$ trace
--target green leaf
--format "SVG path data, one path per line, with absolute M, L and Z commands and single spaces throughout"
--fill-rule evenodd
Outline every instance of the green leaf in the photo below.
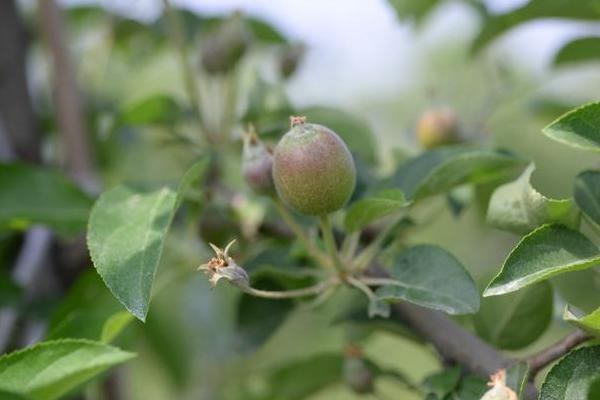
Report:
M 358 201 L 352 204 L 345 217 L 344 223 L 346 230 L 350 232 L 358 230 L 378 219 L 391 214 L 405 207 L 409 204 L 406 200 L 402 192 L 396 189 L 388 189 L 380 192 L 375 195 Z
M 439 2 L 439 0 L 388 0 L 389 3 L 396 12 L 400 19 L 413 19 L 420 23 L 427 15 Z
M 0 389 L 0 400 L 29 400 L 30 398 L 23 395 L 12 392 L 10 392 Z
M 287 299 L 274 301 L 270 299 L 260 298 L 246 294 L 242 294 L 239 298 L 237 308 L 236 331 L 243 341 L 244 350 L 253 350 L 259 347 L 266 342 L 285 320 L 294 307 L 294 303 L 291 299 Z M 252 286 L 267 290 L 282 290 L 286 289 L 275 280 L 268 277 L 264 277 L 257 280 L 253 280 Z
M 134 315 L 141 320 L 145 320 L 149 304 L 152 284 L 157 267 L 159 263 L 167 232 L 175 210 L 176 198 L 175 192 L 167 188 L 145 194 L 124 186 L 119 186 L 102 194 L 92 209 L 89 223 L 88 238 L 88 245 L 95 268 L 115 297 Z
M 548 282 L 541 283 L 528 287 L 521 291 L 504 296 L 489 298 L 485 298 L 481 304 L 481 308 L 474 321 L 478 334 L 489 343 L 501 349 L 516 350 L 527 346 L 536 340 L 547 328 L 551 322 L 553 309 L 553 290 Z
M 311 107 L 297 111 L 298 115 L 306 116 L 309 122 L 324 125 L 336 132 L 345 142 L 351 151 L 359 156 L 367 163 L 372 164 L 376 162 L 378 157 L 377 143 L 368 124 L 357 116 L 340 110 L 328 107 Z
M 289 400 L 301 400 L 306 398 L 332 384 L 341 380 L 343 360 L 340 354 L 320 354 L 312 357 L 289 363 L 278 369 L 269 376 L 267 380 L 269 389 L 264 396 L 258 397 L 262 400 L 282 399 Z
M 122 310 L 122 305 L 110 294 L 99 275 L 93 270 L 87 270 L 71 287 L 52 315 L 46 340 L 51 340 L 63 338 L 78 338 L 94 340 L 100 340 L 105 323 L 112 316 Z
M 245 19 L 253 33 L 254 38 L 259 41 L 269 44 L 283 44 L 287 42 L 287 40 L 283 34 L 277 30 L 272 26 L 266 22 L 253 18 L 245 17 Z
M 413 247 L 401 254 L 392 267 L 391 274 L 396 283 L 380 287 L 376 292 L 377 297 L 385 301 L 398 301 L 403 300 L 426 307 L 443 311 L 449 314 L 466 314 L 476 312 L 479 308 L 479 295 L 472 278 L 459 261 L 451 254 L 439 247 L 431 245 L 419 245 Z
M 591 313 L 582 317 L 578 317 L 570 310 L 569 306 L 566 306 L 563 316 L 564 320 L 565 320 L 579 328 L 584 331 L 596 336 L 600 336 L 600 307 Z
M 90 216 L 87 240 L 92 260 L 96 269 L 113 295 L 135 316 L 144 322 L 148 310 L 153 280 L 159 263 L 167 232 L 176 210 L 186 189 L 203 174 L 207 166 L 207 160 L 205 159 L 193 165 L 183 177 L 177 193 L 167 187 L 151 192 L 141 192 L 126 186 L 118 186 L 102 194 L 94 206 Z
M 62 396 L 86 381 L 115 365 L 125 362 L 134 357 L 133 353 L 123 351 L 117 348 L 96 342 L 78 339 L 63 340 L 44 342 L 29 348 L 0 357 L 0 388 L 6 390 L 29 396 L 35 399 L 51 400 Z
M 133 320 L 133 316 L 129 313 L 125 311 L 121 311 L 114 314 L 104 323 L 100 340 L 103 343 L 111 343 Z
M 587 400 L 595 400 L 600 399 L 600 378 L 597 378 L 590 384 L 588 392 Z
M 407 199 L 412 199 L 416 200 L 446 192 L 455 187 L 464 184 L 479 184 L 496 180 L 514 172 L 515 168 L 522 165 L 524 161 L 507 153 L 491 150 L 476 150 L 460 147 L 446 147 L 425 152 L 402 165 L 386 185 L 398 188 L 403 191 Z
M 34 224 L 43 224 L 63 233 L 75 233 L 84 230 L 92 203 L 92 199 L 81 191 L 65 177 L 56 171 L 22 164 L 10 164 L 0 163 L 0 223 L 0 227 L 6 227 L 23 230 Z
M 538 192 L 530 183 L 531 176 L 535 168 L 533 164 L 530 165 L 517 180 L 498 187 L 491 197 L 487 214 L 487 222 L 497 228 L 522 234 L 527 233 L 543 224 L 552 223 L 563 224 L 572 228 L 577 228 L 580 220 L 580 214 L 572 199 L 551 199 Z
M 504 14 L 496 15 L 487 15 L 487 17 L 482 23 L 482 29 L 472 46 L 473 51 L 478 51 L 482 49 L 498 36 L 508 31 L 518 25 L 535 19 L 546 18 L 554 18 L 588 20 L 593 20 L 600 17 L 600 9 L 594 1 L 582 1 L 574 3 L 569 1 L 561 0 L 533 0 L 526 2 L 524 6 L 516 9 Z
M 119 122 L 124 125 L 131 125 L 133 126 L 155 124 L 166 125 L 173 125 L 181 118 L 183 112 L 178 104 L 172 97 L 163 94 L 159 94 L 145 98 L 127 106 L 120 115 Z
M 584 105 L 569 112 L 563 115 L 542 130 L 545 135 L 557 141 L 570 146 L 582 149 L 594 151 L 600 151 L 600 102 L 595 102 Z
M 548 373 L 542 386 L 539 399 L 542 400 L 563 400 L 586 399 L 592 382 L 600 375 L 600 346 L 591 346 L 577 349 L 571 352 L 555 365 Z
M 529 368 L 528 363 L 523 361 L 518 363 L 507 369 L 506 374 L 506 385 L 510 388 L 514 390 L 517 395 L 519 400 L 521 400 L 522 396 L 527 384 L 529 376 Z
M 461 377 L 461 367 L 453 367 L 435 373 L 429 376 L 424 380 L 423 385 L 429 393 L 435 394 L 436 398 L 443 399 L 457 388 Z
M 555 56 L 553 63 L 556 65 L 561 65 L 573 63 L 595 61 L 600 61 L 600 54 L 598 50 L 600 47 L 600 37 L 584 37 L 572 41 L 563 46 Z
M 18 305 L 22 294 L 22 288 L 16 285 L 12 279 L 9 273 L 3 269 L 0 269 L 0 308 L 8 306 L 13 307 Z
M 575 202 L 588 217 L 597 224 L 600 225 L 600 172 L 596 171 L 584 171 L 577 176 L 575 180 L 574 195 Z
M 488 286 L 483 295 L 485 297 L 505 294 L 516 291 L 522 288 L 547 279 L 562 273 L 590 268 L 600 262 L 600 252 L 597 246 L 580 233 L 559 225 L 544 225 L 524 237 L 511 252 L 505 261 L 501 270 Z
M 460 383 L 458 388 L 453 395 L 452 400 L 481 400 L 482 395 L 486 392 L 488 388 L 485 380 L 478 376 L 472 375 L 468 375 L 464 377 Z

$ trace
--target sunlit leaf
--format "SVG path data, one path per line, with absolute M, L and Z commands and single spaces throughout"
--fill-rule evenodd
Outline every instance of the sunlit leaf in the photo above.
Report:
M 596 336 L 600 336 L 600 307 L 591 313 L 581 317 L 577 317 L 570 309 L 567 305 L 564 312 L 563 318 L 570 323 L 587 332 Z
M 563 115 L 542 130 L 545 135 L 561 143 L 577 148 L 594 151 L 600 151 L 600 102 L 595 102 L 584 105 L 569 112 Z
M 87 240 L 90 253 L 95 267 L 112 293 L 134 316 L 144 321 L 148 310 L 153 280 L 159 263 L 167 232 L 183 194 L 192 183 L 203 175 L 208 161 L 202 160 L 191 167 L 182 178 L 178 192 L 166 187 L 155 191 L 143 192 L 124 186 L 119 186 L 102 194 L 91 211 Z
M 518 179 L 497 188 L 490 199 L 487 215 L 487 222 L 498 228 L 522 234 L 527 233 L 543 224 L 550 223 L 560 223 L 573 228 L 578 228 L 580 214 L 572 199 L 554 199 L 546 197 L 535 189 L 530 182 L 535 166 L 531 164 Z
M 503 265 L 501 270 L 488 286 L 483 295 L 488 296 L 500 295 L 512 292 L 562 273 L 589 268 L 600 263 L 600 249 L 584 236 L 578 232 L 559 225 L 544 225 L 524 237 L 511 252 Z
M 29 348 L 0 357 L 0 389 L 2 389 L 29 396 L 35 399 L 48 400 L 57 398 L 67 393 L 84 382 L 113 366 L 125 362 L 135 355 L 101 343 L 78 339 L 66 339 L 64 340 L 44 342 Z
M 539 399 L 542 400 L 563 400 L 586 399 L 592 383 L 596 378 L 600 376 L 600 346 L 590 346 L 577 349 L 569 353 L 554 366 L 547 375 L 541 389 Z

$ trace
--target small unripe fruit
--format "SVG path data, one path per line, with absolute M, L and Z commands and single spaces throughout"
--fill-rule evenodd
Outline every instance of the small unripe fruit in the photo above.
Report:
M 293 75 L 297 68 L 304 54 L 305 50 L 304 45 L 300 44 L 293 44 L 285 47 L 280 57 L 279 64 L 280 73 L 284 78 L 288 78 Z
M 459 142 L 459 126 L 457 117 L 450 109 L 437 109 L 425 112 L 420 118 L 417 125 L 417 138 L 422 147 L 426 149 L 430 149 L 445 145 L 453 144 Z
M 362 350 L 356 346 L 350 345 L 345 350 L 345 354 L 343 366 L 343 374 L 345 382 L 355 393 L 362 394 L 372 393 L 374 389 L 374 374 L 366 361 L 362 355 Z
M 219 25 L 204 41 L 201 51 L 201 62 L 205 71 L 212 75 L 226 74 L 235 67 L 246 51 L 250 44 L 252 37 L 251 33 L 244 20 L 241 13 L 237 12 Z
M 269 148 L 263 143 L 259 139 L 254 131 L 250 130 L 244 134 L 243 161 L 242 167 L 244 178 L 249 187 L 258 194 L 267 195 L 275 195 L 275 189 L 272 172 L 273 156 Z
M 281 139 L 274 150 L 273 169 L 273 176 L 278 195 L 287 205 L 299 212 L 308 215 L 326 215 L 343 207 L 353 193 L 356 182 L 356 168 L 351 154 L 346 145 L 338 135 L 327 127 L 321 125 L 305 123 L 305 119 L 300 117 L 292 117 L 292 127 Z

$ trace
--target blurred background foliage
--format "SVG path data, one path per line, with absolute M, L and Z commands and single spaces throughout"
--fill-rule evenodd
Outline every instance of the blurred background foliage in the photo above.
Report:
M 559 145 L 542 136 L 539 130 L 568 109 L 597 97 L 600 86 L 600 6 L 597 1 L 533 0 L 505 5 L 502 1 L 394 0 L 359 3 L 357 12 L 376 6 L 383 24 L 394 25 L 398 43 L 362 39 L 377 50 L 350 58 L 335 53 L 324 57 L 315 36 L 301 33 L 316 30 L 327 37 L 329 25 L 315 24 L 286 35 L 288 21 L 264 12 L 269 5 L 230 1 L 197 14 L 192 1 L 176 11 L 182 24 L 183 42 L 201 83 L 201 99 L 214 107 L 224 107 L 219 95 L 237 89 L 239 120 L 254 123 L 262 136 L 273 140 L 286 130 L 288 116 L 294 112 L 331 127 L 344 137 L 365 168 L 361 168 L 365 187 L 373 176 L 387 176 L 403 161 L 420 151 L 414 132 L 418 116 L 429 107 L 449 106 L 458 114 L 464 138 L 476 145 L 501 147 L 537 164 L 532 184 L 543 194 L 559 197 L 571 194 L 573 178 L 582 169 L 599 166 L 596 156 Z M 417 399 L 405 382 L 420 382 L 441 368 L 432 348 L 412 337 L 401 324 L 388 321 L 369 324 L 354 311 L 362 303 L 353 293 L 339 293 L 317 313 L 294 307 L 292 302 L 275 302 L 243 296 L 225 284 L 212 291 L 203 276 L 192 271 L 209 255 L 205 240 L 223 244 L 233 237 L 244 236 L 249 244 L 258 222 L 270 217 L 263 201 L 249 195 L 240 178 L 239 125 L 233 131 L 235 151 L 224 151 L 223 181 L 243 192 L 231 210 L 219 198 L 202 210 L 187 206 L 185 223 L 176 223 L 168 238 L 147 323 L 132 322 L 117 341 L 140 355 L 119 370 L 119 386 L 127 399 L 358 399 L 341 378 L 344 343 L 360 341 L 366 357 L 386 371 L 375 383 L 382 398 Z M 64 25 L 85 112 L 85 124 L 94 147 L 102 187 L 107 188 L 124 181 L 147 187 L 176 182 L 198 154 L 199 135 L 171 29 L 159 3 L 138 1 L 158 10 L 158 15 L 140 18 L 117 3 L 95 4 L 64 3 Z M 482 290 L 519 237 L 484 226 L 485 207 L 469 201 L 454 214 L 441 197 L 428 202 L 429 225 L 407 238 L 406 244 L 436 243 L 450 250 L 469 270 Z M 98 338 L 106 319 L 122 309 L 93 269 L 85 268 L 69 277 L 66 295 L 54 292 L 24 306 L 24 314 L 47 325 L 45 338 L 77 337 Z M 35 1 L 18 2 L 31 37 L 27 63 L 33 101 L 44 137 L 42 151 L 45 160 L 55 160 L 61 150 L 57 135 L 56 107 L 52 100 L 51 65 L 40 30 Z M 234 74 L 223 79 L 212 79 L 199 68 L 200 50 L 214 27 L 237 8 L 251 13 L 247 21 L 255 39 Z M 505 340 L 500 332 L 491 332 L 489 319 L 516 304 L 519 294 L 484 300 L 480 314 L 460 321 L 511 354 L 529 353 L 559 338 L 567 328 L 551 309 L 539 316 L 542 329 L 528 337 Z M 268 268 L 303 265 L 302 250 L 290 260 L 285 254 L 287 246 L 274 240 L 237 249 L 258 286 L 273 288 L 297 286 L 306 276 L 270 274 Z M 552 279 L 557 297 L 545 286 L 532 288 L 560 314 L 566 302 L 588 312 L 599 306 L 600 274 L 589 270 Z M 20 290 L 7 278 L 21 240 L 20 232 L 9 228 L 0 232 L 0 305 L 20 307 Z M 342 0 L 310 3 L 286 2 L 289 12 L 326 14 L 330 24 L 340 23 L 334 7 L 349 7 Z M 278 70 L 284 53 L 303 45 L 298 69 L 287 78 Z M 349 36 L 333 43 L 369 35 L 369 26 L 344 24 Z M 474 196 L 468 190 L 457 193 L 458 198 Z M 209 123 L 217 111 L 200 116 Z M 19 339 L 12 346 L 22 346 L 28 341 Z M 77 240 L 67 234 L 65 242 Z

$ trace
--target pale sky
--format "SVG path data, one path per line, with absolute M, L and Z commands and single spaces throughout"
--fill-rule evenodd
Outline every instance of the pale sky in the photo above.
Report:
M 228 14 L 236 8 L 270 22 L 289 38 L 307 43 L 309 47 L 302 69 L 290 84 L 290 95 L 297 104 L 318 103 L 352 107 L 352 99 L 358 91 L 363 99 L 373 96 L 379 99 L 395 96 L 405 88 L 415 82 L 428 47 L 449 40 L 467 43 L 479 29 L 479 21 L 473 10 L 462 2 L 446 2 L 429 16 L 424 29 L 416 30 L 406 23 L 400 23 L 385 0 L 248 0 L 171 0 L 176 4 L 210 15 Z M 553 55 L 568 39 L 581 35 L 590 24 L 542 21 L 529 23 L 506 34 L 492 46 L 491 52 L 496 52 L 536 74 L 544 73 Z M 62 0 L 67 4 L 98 3 L 128 15 L 150 20 L 157 17 L 161 9 L 161 0 Z M 523 4 L 528 0 L 487 0 L 486 3 L 492 12 L 504 13 Z

